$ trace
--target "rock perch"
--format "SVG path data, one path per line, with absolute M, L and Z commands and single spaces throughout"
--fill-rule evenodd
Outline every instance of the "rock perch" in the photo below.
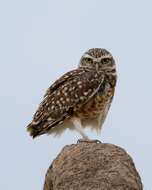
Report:
M 71 145 L 65 146 L 61 152 L 53 162 L 49 168 L 46 174 L 44 186 L 43 190 L 143 190 L 141 179 L 136 169 L 132 159 L 126 152 L 125 150 L 117 146 L 111 144 L 92 142 L 81 142 L 77 144 L 73 144 Z

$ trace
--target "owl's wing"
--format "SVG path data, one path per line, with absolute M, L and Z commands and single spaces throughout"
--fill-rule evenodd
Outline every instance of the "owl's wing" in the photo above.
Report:
M 76 70 L 78 69 L 74 70 L 68 72 L 61 77 L 52 84 L 47 90 L 44 96 L 44 98 L 49 95 L 61 85 L 67 81 L 67 80 L 73 76 L 75 76 L 80 74 L 84 71 L 80 69 L 81 70 Z
M 103 73 L 94 71 L 92 71 L 85 69 L 77 69 L 67 73 L 64 75 L 59 79 L 51 86 L 50 86 L 45 95 L 44 98 L 39 107 L 33 118 L 33 119 L 32 123 L 28 125 L 28 129 L 33 137 L 45 133 L 57 124 L 61 122 L 66 118 L 71 116 L 74 111 L 82 106 L 97 92 L 99 88 L 102 84 L 104 77 Z

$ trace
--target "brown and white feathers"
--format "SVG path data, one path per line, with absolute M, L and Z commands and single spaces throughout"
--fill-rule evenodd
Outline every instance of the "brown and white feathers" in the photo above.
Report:
M 113 58 L 111 54 L 105 49 L 95 48 L 96 49 L 91 49 L 82 56 L 80 63 L 78 68 L 69 72 L 68 72 L 59 79 L 49 88 L 44 96 L 44 98 L 33 117 L 33 121 L 29 124 L 27 128 L 31 136 L 35 137 L 47 133 L 59 133 L 67 128 L 73 127 L 73 118 L 77 118 L 81 122 L 82 126 L 91 125 L 96 128 L 100 128 L 106 116 L 111 103 L 114 92 L 116 81 L 116 76 L 115 63 Z M 97 121 L 92 125 L 92 121 Z

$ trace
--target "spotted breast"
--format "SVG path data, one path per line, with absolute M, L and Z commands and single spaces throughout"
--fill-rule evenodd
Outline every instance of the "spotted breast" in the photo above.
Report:
M 105 75 L 105 79 L 103 83 L 96 94 L 92 97 L 88 103 L 87 103 L 79 110 L 75 113 L 77 117 L 80 117 L 82 122 L 83 127 L 87 127 L 89 123 L 90 126 L 98 131 L 100 131 L 101 128 L 104 121 L 106 117 L 112 101 L 114 95 L 116 79 L 116 76 L 109 75 Z M 90 124 L 91 122 L 91 126 Z

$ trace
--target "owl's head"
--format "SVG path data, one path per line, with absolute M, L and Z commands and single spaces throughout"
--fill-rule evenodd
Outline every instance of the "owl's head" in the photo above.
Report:
M 94 69 L 98 71 L 105 71 L 109 72 L 115 70 L 115 62 L 111 54 L 111 53 L 104 49 L 98 48 L 92 48 L 94 49 L 89 49 L 88 51 L 84 53 L 80 60 L 79 67 L 90 68 L 90 69 Z

